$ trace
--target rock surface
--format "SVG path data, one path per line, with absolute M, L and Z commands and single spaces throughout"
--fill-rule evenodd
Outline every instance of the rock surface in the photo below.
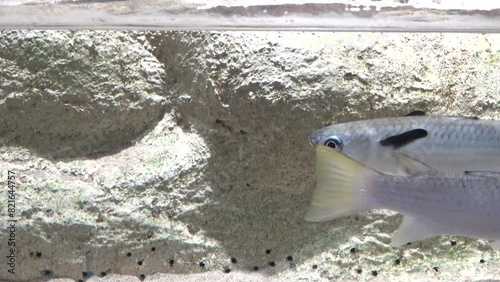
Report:
M 1 31 L 0 39 L 0 155 L 3 182 L 7 180 L 8 170 L 16 172 L 16 277 L 2 270 L 0 279 L 28 280 L 54 278 L 82 279 L 106 275 L 110 279 L 139 279 L 188 281 L 192 279 L 230 281 L 253 280 L 344 280 L 372 279 L 387 281 L 422 279 L 477 280 L 499 277 L 498 255 L 484 241 L 458 237 L 452 246 L 449 237 L 435 237 L 401 248 L 389 247 L 390 237 L 401 221 L 401 217 L 389 211 L 379 210 L 319 224 L 305 222 L 303 218 L 313 186 L 313 151 L 306 140 L 311 131 L 332 123 L 385 116 L 399 116 L 418 108 L 431 114 L 468 115 L 500 119 L 500 36 L 468 34 L 414 34 L 250 32 L 140 32 L 136 33 L 110 32 Z M 2 222 L 7 222 L 7 189 L 1 189 Z M 6 247 L 9 234 L 2 232 L 0 236 L 2 258 L 8 251 Z

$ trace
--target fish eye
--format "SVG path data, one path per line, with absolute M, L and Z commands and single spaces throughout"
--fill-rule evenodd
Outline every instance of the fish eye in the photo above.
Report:
M 343 148 L 343 143 L 342 139 L 337 136 L 330 136 L 325 140 L 324 145 L 334 149 L 340 152 Z

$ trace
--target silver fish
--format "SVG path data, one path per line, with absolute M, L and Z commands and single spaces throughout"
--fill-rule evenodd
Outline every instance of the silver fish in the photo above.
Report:
M 399 176 L 382 174 L 326 146 L 316 146 L 316 185 L 311 206 L 306 217 L 308 221 L 324 221 L 377 208 L 389 209 L 404 214 L 404 220 L 393 236 L 391 244 L 396 247 L 412 241 L 438 235 L 456 235 L 480 238 L 491 240 L 500 240 L 500 172 L 481 172 L 447 173 L 439 172 L 416 160 L 404 155 L 398 155 L 398 161 L 409 176 Z M 491 246 L 496 249 L 500 248 L 500 241 L 496 241 Z
M 314 132 L 310 135 L 309 140 L 312 145 L 327 145 L 370 167 L 382 172 L 395 175 L 401 175 L 397 158 L 397 154 L 404 154 L 425 163 L 439 171 L 448 172 L 461 172 L 467 170 L 487 171 L 486 170 L 500 171 L 500 121 L 487 120 L 465 117 L 428 116 L 409 116 L 405 117 L 386 118 L 349 122 L 332 125 Z

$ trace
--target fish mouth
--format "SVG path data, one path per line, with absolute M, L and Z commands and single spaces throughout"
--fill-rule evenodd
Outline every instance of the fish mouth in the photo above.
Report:
M 311 134 L 308 138 L 309 144 L 314 147 L 316 144 L 314 141 L 315 137 L 314 139 L 314 134 Z

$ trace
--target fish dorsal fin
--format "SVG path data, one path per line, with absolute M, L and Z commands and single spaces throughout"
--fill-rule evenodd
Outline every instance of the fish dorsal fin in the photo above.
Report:
M 475 116 L 445 116 L 447 117 L 461 119 L 466 119 L 479 120 L 479 117 Z
M 419 110 L 416 110 L 412 111 L 405 115 L 405 116 L 409 117 L 410 116 L 424 116 L 427 114 L 423 111 Z
M 392 146 L 396 149 L 397 149 L 408 144 L 421 138 L 423 138 L 427 136 L 427 130 L 423 129 L 413 129 L 408 131 L 407 131 L 398 135 L 395 135 L 391 136 L 379 141 L 379 143 L 383 146 Z
M 471 176 L 486 177 L 493 177 L 500 178 L 500 172 L 496 171 L 464 171 L 464 174 L 471 175 Z
M 416 159 L 404 154 L 398 153 L 393 153 L 392 155 L 398 160 L 399 168 L 403 171 L 405 175 L 410 176 L 414 176 L 422 174 L 435 174 L 436 170 L 430 167 L 426 164 Z

